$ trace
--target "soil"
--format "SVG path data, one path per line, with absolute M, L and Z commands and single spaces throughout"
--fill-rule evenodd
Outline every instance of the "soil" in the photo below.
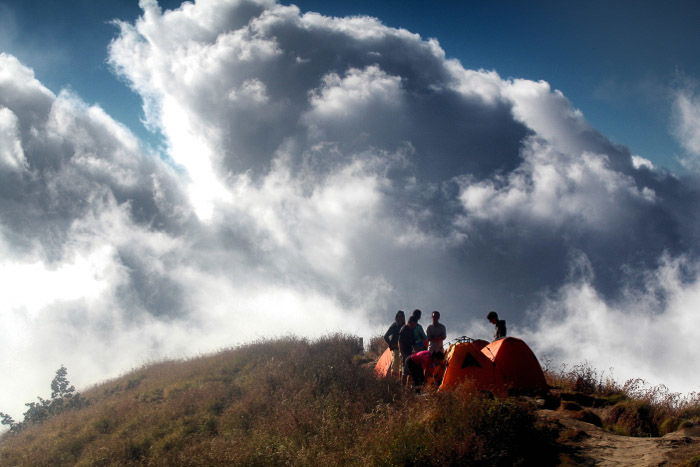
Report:
M 632 437 L 613 434 L 593 424 L 573 418 L 572 412 L 565 410 L 549 410 L 543 409 L 538 411 L 538 416 L 542 419 L 558 426 L 560 435 L 559 441 L 564 450 L 560 457 L 560 465 L 607 466 L 673 466 L 696 465 L 688 463 L 689 459 L 700 454 L 700 425 L 680 430 L 661 437 Z

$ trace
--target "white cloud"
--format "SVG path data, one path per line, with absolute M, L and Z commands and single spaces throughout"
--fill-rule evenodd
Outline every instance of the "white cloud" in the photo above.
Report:
M 674 106 L 675 125 L 674 132 L 675 136 L 686 151 L 694 156 L 700 156 L 700 95 L 696 94 L 692 88 L 686 88 L 677 92 L 675 97 Z
M 556 361 L 571 365 L 582 362 L 592 363 L 600 370 L 612 370 L 612 376 L 621 381 L 642 377 L 651 385 L 664 384 L 674 391 L 700 392 L 700 380 L 695 377 L 700 371 L 693 344 L 695 331 L 700 324 L 700 318 L 696 311 L 700 303 L 700 280 L 687 281 L 688 268 L 695 269 L 698 265 L 683 258 L 664 257 L 658 269 L 647 272 L 644 290 L 630 291 L 620 302 L 608 303 L 594 288 L 587 276 L 566 285 L 544 303 L 539 313 L 536 330 L 525 331 L 528 341 L 543 355 L 555 356 Z
M 654 192 L 650 189 L 640 190 L 632 177 L 611 169 L 608 156 L 586 152 L 573 154 L 559 152 L 543 141 L 531 140 L 523 151 L 523 164 L 506 177 L 498 176 L 492 179 L 471 184 L 468 178 L 461 183 L 460 198 L 466 211 L 465 222 L 472 220 L 487 220 L 500 222 L 541 223 L 558 227 L 575 224 L 582 229 L 592 231 L 612 230 L 615 234 L 620 230 L 620 223 L 629 224 L 628 216 L 633 203 L 650 203 L 654 201 Z
M 20 169 L 25 166 L 24 155 L 19 139 L 17 123 L 17 117 L 13 112 L 6 108 L 0 108 L 0 163 L 11 169 Z
M 400 78 L 389 76 L 376 66 L 372 66 L 362 71 L 355 69 L 348 70 L 346 77 L 341 79 L 336 73 L 326 75 L 323 79 L 323 85 L 321 89 L 312 93 L 310 103 L 312 108 L 311 113 L 316 114 L 320 120 L 340 118 L 367 110 L 366 106 L 374 102 L 381 108 L 397 104 L 400 97 Z
M 631 156 L 633 167 L 638 170 L 644 168 L 651 170 L 655 169 L 654 164 L 649 160 L 640 156 L 636 155 Z

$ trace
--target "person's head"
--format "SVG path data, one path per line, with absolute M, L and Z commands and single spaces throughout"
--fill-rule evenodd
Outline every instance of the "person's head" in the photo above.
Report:
M 409 319 L 407 325 L 410 327 L 415 328 L 417 324 L 418 320 L 413 314 Z
M 444 354 L 442 351 L 439 351 L 432 353 L 431 356 L 434 361 L 440 361 L 444 360 Z
M 440 316 L 440 312 L 438 311 L 433 311 L 432 314 L 432 318 L 433 324 L 437 324 L 439 322 Z
M 397 323 L 404 324 L 405 322 L 405 312 L 402 310 L 398 310 L 395 316 L 395 320 Z
M 491 323 L 496 324 L 498 320 L 498 315 L 495 311 L 491 311 L 487 314 L 487 318 Z
M 417 321 L 420 320 L 422 313 L 420 309 L 416 309 L 412 312 L 412 316 L 415 316 Z

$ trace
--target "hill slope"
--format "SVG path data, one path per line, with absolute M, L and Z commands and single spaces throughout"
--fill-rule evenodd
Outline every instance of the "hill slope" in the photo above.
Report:
M 364 363 L 358 340 L 349 336 L 333 336 L 312 342 L 293 338 L 253 344 L 196 359 L 152 364 L 83 393 L 90 406 L 68 411 L 14 435 L 5 435 L 0 444 L 0 465 L 242 465 L 319 464 L 385 465 L 462 463 L 513 464 L 550 455 L 552 443 L 547 431 L 538 428 L 532 407 L 520 402 L 491 400 L 479 397 L 461 397 L 457 393 L 418 397 L 390 380 L 379 381 Z
M 145 465 L 319 465 L 555 465 L 561 462 L 597 462 L 595 456 L 586 456 L 584 443 L 597 428 L 591 425 L 588 431 L 579 427 L 574 436 L 560 436 L 571 432 L 570 423 L 577 423 L 568 411 L 538 411 L 535 402 L 525 399 L 493 399 L 476 393 L 467 385 L 450 392 L 419 395 L 404 389 L 394 379 L 378 380 L 367 363 L 370 359 L 353 336 L 336 335 L 314 341 L 292 338 L 257 343 L 185 361 L 170 361 L 149 365 L 82 393 L 89 406 L 63 412 L 39 424 L 30 425 L 17 434 L 5 434 L 0 441 L 0 465 L 18 466 L 67 465 L 102 466 Z

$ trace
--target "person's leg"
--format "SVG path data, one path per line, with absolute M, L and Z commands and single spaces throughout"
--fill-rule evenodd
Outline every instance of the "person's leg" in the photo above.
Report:
M 390 371 L 392 375 L 399 377 L 401 376 L 402 361 L 399 350 L 397 349 L 392 351 L 392 361 Z
M 401 356 L 401 369 L 402 367 L 401 380 L 403 385 L 406 386 L 408 385 L 409 371 L 407 367 L 407 361 L 408 355 L 402 353 Z
M 416 388 L 420 388 L 424 382 L 424 374 L 422 369 L 420 365 L 412 360 L 409 359 L 407 364 L 413 383 Z

